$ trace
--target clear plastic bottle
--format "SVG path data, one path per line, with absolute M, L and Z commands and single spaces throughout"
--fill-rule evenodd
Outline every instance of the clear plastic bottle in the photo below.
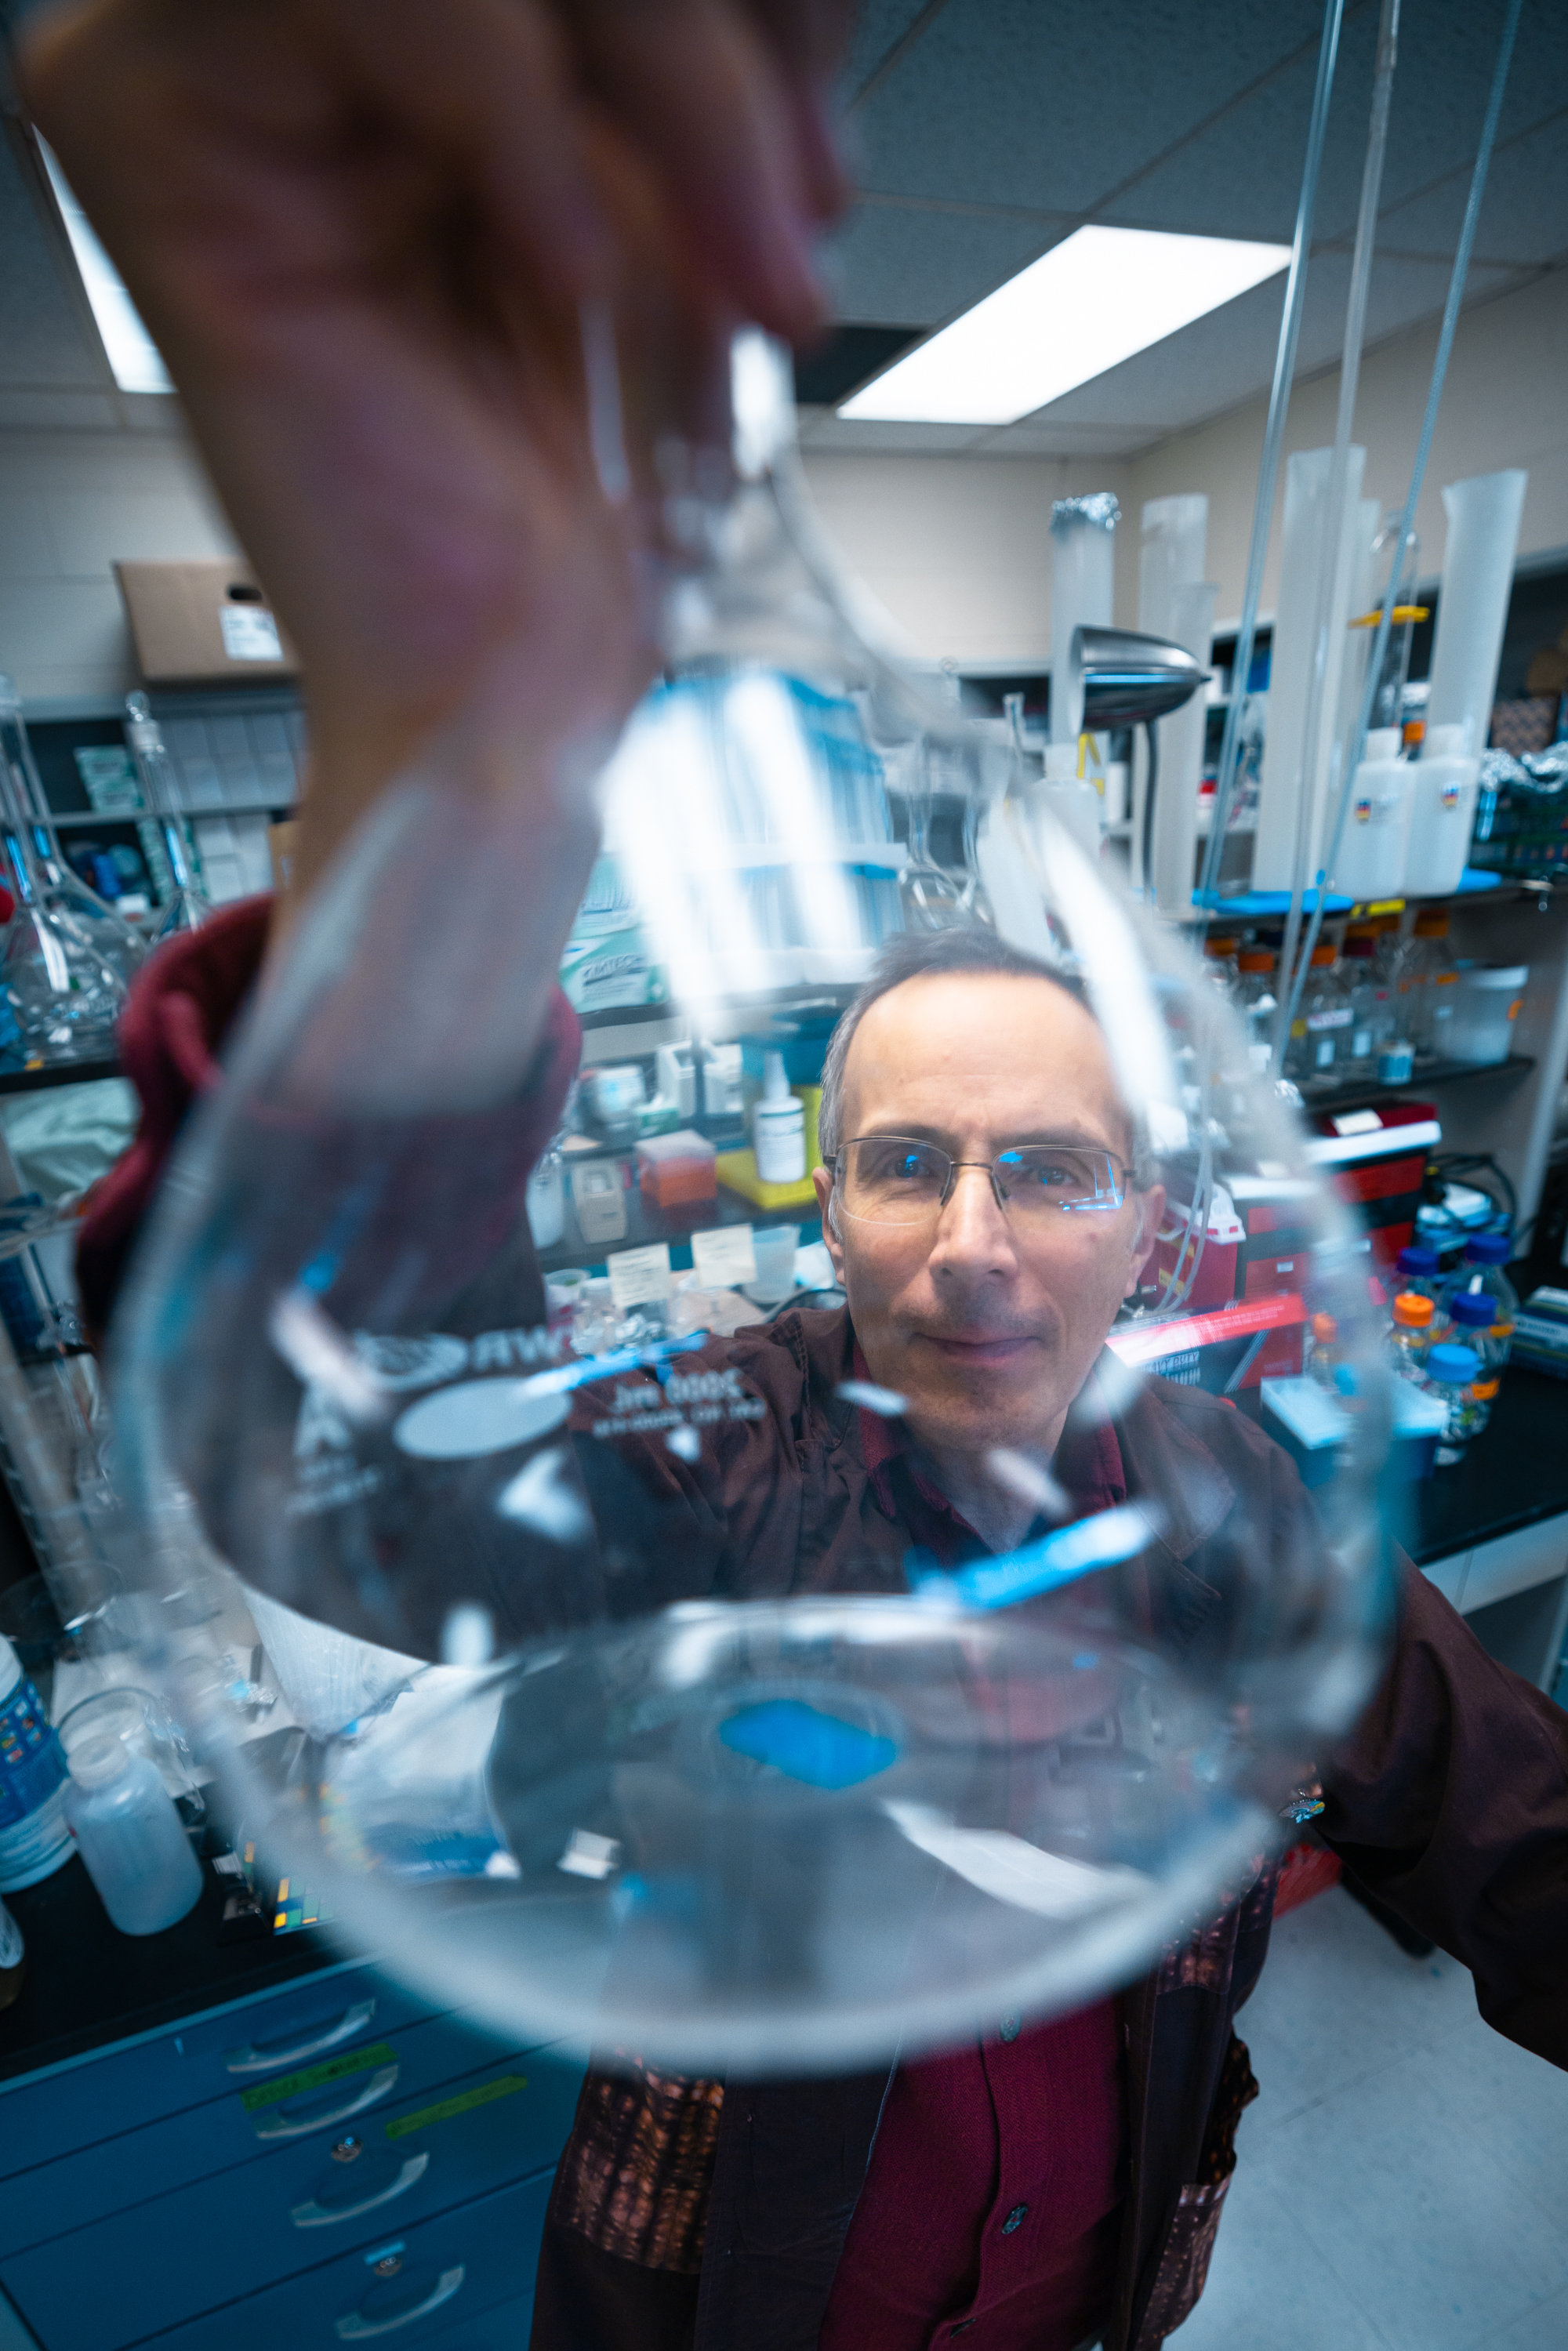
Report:
M 1276 956 L 1261 946 L 1242 950 L 1239 956 L 1235 1001 L 1245 1032 L 1249 1066 L 1260 1075 L 1267 1072 L 1271 1056 L 1277 1005 L 1275 987 Z
M 1336 1374 L 1341 1365 L 1337 1344 L 1338 1328 L 1335 1317 L 1324 1311 L 1318 1311 L 1312 1316 L 1309 1327 L 1311 1349 L 1307 1368 L 1310 1376 L 1331 1394 L 1338 1394 Z
M 1412 1243 L 1400 1249 L 1396 1261 L 1399 1290 L 1427 1296 L 1436 1303 L 1442 1285 L 1438 1252 L 1434 1249 L 1423 1243 Z
M 1441 1038 L 1454 1009 L 1456 974 L 1448 942 L 1448 916 L 1443 910 L 1427 910 L 1417 915 L 1411 938 L 1409 960 L 1402 976 L 1402 985 L 1411 1001 L 1401 1025 L 1419 1053 L 1441 1053 Z
M 1487 1425 L 1498 1393 L 1506 1349 L 1490 1332 L 1494 1302 L 1485 1290 L 1461 1290 L 1453 1294 L 1440 1325 L 1435 1322 L 1435 1343 L 1451 1343 L 1469 1348 L 1479 1358 L 1479 1370 L 1470 1393 L 1479 1411 L 1474 1435 Z
M 1342 977 L 1353 1014 L 1344 1055 L 1344 1073 L 1354 1079 L 1374 1075 L 1387 1027 L 1387 990 L 1378 985 L 1375 969 L 1375 946 L 1371 935 L 1361 934 L 1346 938 Z
M 1241 944 L 1239 937 L 1232 934 L 1210 934 L 1204 942 L 1205 972 L 1223 996 L 1232 998 L 1239 972 L 1239 960 Z
M 82 1858 L 113 1926 L 130 1936 L 157 1934 L 187 1915 L 201 1895 L 202 1874 L 177 1810 L 153 1764 L 117 1737 L 108 1736 L 79 1748 L 72 1756 L 65 1813 Z
M 1438 1467 L 1452 1466 L 1462 1460 L 1468 1445 L 1481 1426 L 1480 1406 L 1473 1392 L 1480 1368 L 1480 1358 L 1473 1347 L 1444 1343 L 1429 1348 L 1421 1385 L 1446 1405 L 1449 1416 L 1437 1442 L 1436 1462 Z
M 1456 1291 L 1481 1290 L 1491 1297 L 1495 1307 L 1490 1334 L 1501 1349 L 1500 1363 L 1507 1361 L 1519 1306 L 1519 1296 L 1504 1270 L 1511 1253 L 1511 1239 L 1504 1233 L 1477 1234 L 1468 1242 L 1462 1265 L 1442 1288 L 1439 1303 L 1447 1310 Z
M 1413 1291 L 1402 1291 L 1394 1300 L 1389 1337 L 1392 1368 L 1402 1376 L 1418 1381 L 1422 1378 L 1434 1318 L 1433 1300 Z
M 1314 950 L 1302 1008 L 1292 1026 L 1284 1074 L 1301 1081 L 1331 1082 L 1342 1075 L 1353 1014 L 1349 995 L 1337 973 L 1333 946 L 1323 944 Z

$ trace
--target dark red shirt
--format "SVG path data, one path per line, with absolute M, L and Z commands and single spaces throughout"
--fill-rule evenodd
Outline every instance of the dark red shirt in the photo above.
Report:
M 954 2341 L 979 2351 L 1071 2351 L 1103 2324 L 1111 2304 L 1123 2190 L 1123 2038 L 1114 2002 L 1108 2000 L 1066 2018 L 1030 2028 L 1009 2016 L 978 2043 L 901 2066 L 890 2087 L 864 2187 L 853 2215 L 820 2338 L 820 2351 L 937 2351 Z M 891 1424 L 862 1412 L 861 1441 L 879 1505 L 946 1564 L 985 1549 L 904 1447 Z M 1082 1516 L 1125 1500 L 1125 1481 L 1114 1432 L 1107 1419 L 1095 1427 L 1070 1426 L 1052 1467 Z

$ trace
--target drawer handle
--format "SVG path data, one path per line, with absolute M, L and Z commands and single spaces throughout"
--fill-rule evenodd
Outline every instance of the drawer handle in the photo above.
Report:
M 326 2206 L 312 2199 L 291 2209 L 290 2218 L 296 2228 L 316 2228 L 355 2219 L 397 2199 L 422 2179 L 431 2161 L 428 2151 L 406 2158 L 395 2180 L 378 2192 L 350 2205 Z
M 345 2121 L 383 2099 L 397 2084 L 400 2069 L 396 2063 L 378 2069 L 351 2099 L 337 2107 L 290 2119 L 282 2108 L 257 2120 L 255 2126 L 256 2138 L 265 2141 L 292 2139 Z
M 372 1996 L 350 2007 L 336 2022 L 296 2044 L 288 2046 L 253 2043 L 231 2052 L 225 2060 L 226 2070 L 233 2074 L 246 2074 L 299 2065 L 333 2049 L 366 2027 L 374 2017 L 376 2002 Z
M 336 2334 L 343 2341 L 360 2341 L 392 2333 L 423 2317 L 456 2294 L 465 2282 L 465 2267 L 460 2263 L 442 2273 L 434 2288 L 418 2304 L 385 2319 L 369 2319 L 361 2311 L 335 2320 Z

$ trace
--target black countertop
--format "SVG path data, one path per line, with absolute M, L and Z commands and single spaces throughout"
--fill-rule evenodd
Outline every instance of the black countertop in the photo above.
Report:
M 74 1857 L 47 1880 L 4 1897 L 24 1937 L 28 1969 L 19 1998 L 0 2014 L 0 2081 L 5 2081 L 248 1996 L 271 1991 L 346 1956 L 323 1936 L 305 1928 L 277 1938 L 265 1933 L 234 1941 L 224 1923 L 225 1905 L 236 1881 L 220 1877 L 204 1863 L 203 1897 L 186 1917 L 156 1936 L 127 1937 L 111 1926 L 79 1858 Z
M 1465 1459 L 1407 1489 L 1411 1509 L 1406 1523 L 1395 1530 L 1417 1563 L 1427 1565 L 1515 1530 L 1568 1510 L 1568 1382 L 1512 1364 L 1505 1371 L 1490 1424 L 1469 1447 Z

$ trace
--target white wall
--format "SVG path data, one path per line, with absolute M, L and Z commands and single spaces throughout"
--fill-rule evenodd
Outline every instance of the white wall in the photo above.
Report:
M 1051 641 L 1049 511 L 1054 498 L 1097 487 L 1113 490 L 1124 508 L 1117 559 L 1117 620 L 1135 623 L 1140 508 L 1148 498 L 1197 491 L 1209 496 L 1208 576 L 1218 583 L 1218 614 L 1222 622 L 1239 615 L 1267 401 L 1261 397 L 1201 428 L 1172 436 L 1129 461 L 810 455 L 806 467 L 826 525 L 853 570 L 868 584 L 923 656 L 976 659 L 1048 657 Z M 1441 485 L 1476 474 L 1523 465 L 1530 475 L 1520 546 L 1521 559 L 1568 551 L 1568 270 L 1557 270 L 1518 292 L 1461 316 L 1417 517 L 1424 579 L 1439 573 L 1446 532 Z M 1403 505 L 1438 336 L 1435 321 L 1368 352 L 1362 369 L 1354 436 L 1367 447 L 1366 495 Z M 1332 443 L 1339 388 L 1338 371 L 1296 386 L 1286 423 L 1285 454 Z M 1278 593 L 1278 519 L 1284 489 L 1282 466 L 1261 609 L 1270 613 Z
M 806 468 L 828 532 L 915 652 L 927 658 L 1029 664 L 1050 656 L 1050 509 L 1056 497 L 1110 488 L 1124 509 L 1118 544 L 1117 619 L 1135 619 L 1138 513 L 1148 497 L 1199 490 L 1210 496 L 1209 576 L 1218 581 L 1220 619 L 1239 613 L 1266 402 L 1260 399 L 1198 430 L 1173 436 L 1132 460 L 810 455 Z M 29 700 L 119 695 L 134 682 L 129 640 L 110 566 L 114 558 L 221 558 L 235 549 L 188 444 L 176 433 L 0 431 L 0 669 L 11 669 Z M 1521 465 L 1531 473 L 1520 549 L 1523 558 L 1568 550 L 1568 269 L 1462 317 L 1418 521 L 1426 577 L 1437 575 L 1444 540 L 1440 485 L 1467 475 Z M 1364 365 L 1356 431 L 1368 448 L 1366 488 L 1390 504 L 1404 496 L 1437 337 L 1431 324 L 1370 352 Z M 1297 387 L 1287 428 L 1287 450 L 1324 444 L 1333 437 L 1337 374 Z M 1277 590 L 1277 549 L 1266 577 L 1263 609 L 1270 611 Z
M 858 456 L 827 454 L 808 455 L 805 466 L 821 518 L 850 569 L 882 604 L 914 652 L 925 658 L 1030 663 L 1049 659 L 1051 645 L 1051 509 L 1056 498 L 1108 488 L 1127 507 L 1133 471 L 1125 462 L 1010 458 Z
M 115 559 L 221 559 L 235 552 L 234 539 L 185 440 L 176 432 L 42 432 L 0 431 L 0 671 L 10 671 L 29 704 L 122 694 L 137 683 L 130 637 L 110 566 Z

